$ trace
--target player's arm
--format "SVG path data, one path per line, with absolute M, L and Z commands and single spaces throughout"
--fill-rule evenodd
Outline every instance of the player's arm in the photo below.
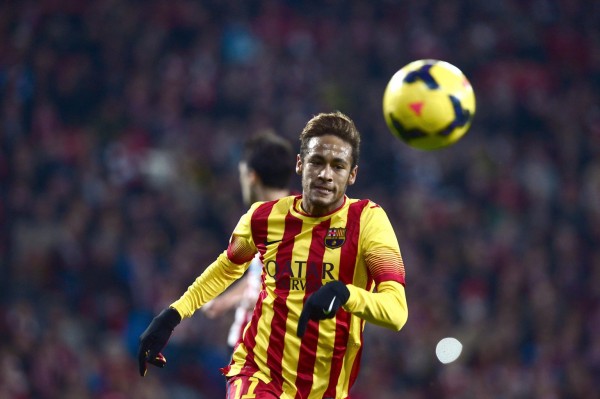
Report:
M 376 284 L 376 292 L 371 292 L 365 289 L 349 284 L 345 284 L 340 281 L 334 281 L 327 283 L 309 297 L 304 306 L 299 319 L 297 335 L 303 337 L 309 320 L 321 320 L 334 317 L 340 307 L 353 314 L 365 320 L 384 327 L 396 330 L 400 330 L 407 321 L 408 311 L 404 285 L 405 272 L 399 246 L 393 229 L 385 213 L 381 208 L 374 204 L 365 211 L 361 218 L 361 245 L 363 249 L 365 265 Z
M 390 329 L 399 330 L 405 325 L 408 317 L 408 309 L 404 286 L 394 281 L 384 281 L 377 286 L 377 292 L 370 292 L 361 288 L 351 285 L 346 285 L 350 293 L 349 298 L 343 308 L 347 311 L 367 321 Z
M 167 363 L 161 352 L 168 341 L 174 329 L 184 317 L 189 317 L 199 308 L 222 292 L 233 282 L 242 276 L 257 250 L 252 240 L 250 228 L 250 219 L 255 207 L 253 206 L 240 220 L 233 233 L 227 250 L 222 253 L 188 288 L 184 294 L 176 301 L 154 318 L 146 330 L 141 334 L 138 352 L 139 371 L 143 377 L 147 372 L 147 363 L 162 367 Z
M 200 307 L 223 291 L 234 281 L 242 276 L 251 258 L 247 261 L 238 263 L 231 261 L 229 250 L 224 252 L 190 285 L 185 293 L 176 301 L 154 318 L 145 331 L 141 334 L 138 352 L 139 371 L 141 376 L 145 376 L 147 369 L 147 363 L 163 368 L 167 362 L 161 352 L 167 343 L 175 327 L 180 323 L 183 318 L 189 317 Z M 232 242 L 237 241 L 232 238 Z
M 353 285 L 346 285 L 350 293 L 348 300 L 344 305 L 344 309 L 365 320 L 384 327 L 396 330 L 400 330 L 406 322 L 408 317 L 408 309 L 404 285 L 405 281 L 405 270 L 398 243 L 395 233 L 385 212 L 379 206 L 371 206 L 365 213 L 360 223 L 365 227 L 361 233 L 365 264 L 376 284 L 376 292 L 371 292 Z
M 241 263 L 234 262 L 229 258 L 228 251 L 222 253 L 188 288 L 186 292 L 176 301 L 169 306 L 178 311 L 182 318 L 190 317 L 195 311 L 215 297 L 223 292 L 235 281 L 243 275 L 250 260 L 244 261 L 240 259 Z
M 224 292 L 226 288 L 243 275 L 257 250 L 252 239 L 251 228 L 251 217 L 259 203 L 255 203 L 250 209 L 240 220 L 231 236 L 227 251 L 225 251 L 189 286 L 187 290 L 178 300 L 171 304 L 172 308 L 176 309 L 182 318 L 189 317 L 199 308 L 218 295 Z
M 297 334 L 301 338 L 306 330 L 309 320 L 321 320 L 335 317 L 338 310 L 342 307 L 347 311 L 370 322 L 390 329 L 399 330 L 403 327 L 407 320 L 408 314 L 406 299 L 403 285 L 395 281 L 384 281 L 378 285 L 378 292 L 374 293 L 350 284 L 345 284 L 337 279 L 324 285 L 311 295 L 304 305 L 298 321 Z

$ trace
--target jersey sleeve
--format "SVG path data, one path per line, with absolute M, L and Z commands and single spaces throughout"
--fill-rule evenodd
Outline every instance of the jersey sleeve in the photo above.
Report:
M 377 292 L 371 292 L 353 285 L 346 285 L 350 292 L 349 298 L 347 302 L 344 306 L 345 310 L 367 321 L 380 326 L 394 330 L 400 330 L 405 324 L 408 317 L 408 309 L 404 286 L 394 281 L 387 281 L 380 283 L 377 287 Z
M 365 264 L 376 285 L 376 292 L 372 292 L 353 285 L 348 285 L 350 296 L 344 308 L 355 315 L 375 324 L 392 329 L 399 330 L 407 322 L 408 311 L 404 285 L 405 281 L 405 270 L 398 242 L 392 226 L 384 210 L 376 204 L 371 203 L 363 216 L 361 236 L 361 242 Z
M 257 250 L 252 239 L 251 228 L 251 217 L 259 203 L 252 206 L 248 212 L 241 217 L 231 236 L 227 250 L 220 254 L 216 260 L 190 285 L 186 291 L 177 301 L 173 302 L 170 306 L 178 311 L 182 318 L 190 317 L 193 313 L 206 303 L 226 290 L 226 288 L 243 275 Z
M 405 284 L 405 269 L 398 242 L 396 235 L 387 215 L 381 207 L 375 204 L 371 203 L 372 204 L 365 213 L 364 219 L 361 223 L 364 227 L 361 233 L 361 237 L 364 256 L 364 260 L 369 272 L 377 285 L 385 281 L 395 281 L 403 285 Z

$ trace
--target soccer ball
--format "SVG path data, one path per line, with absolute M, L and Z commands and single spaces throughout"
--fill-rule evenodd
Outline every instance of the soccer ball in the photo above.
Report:
M 428 59 L 414 61 L 403 67 L 395 73 L 388 83 L 383 96 L 383 111 L 385 120 L 392 134 L 412 147 L 423 150 L 432 150 L 446 147 L 457 142 L 468 130 L 471 125 L 475 111 L 475 97 L 473 89 L 469 81 L 459 68 L 445 61 Z

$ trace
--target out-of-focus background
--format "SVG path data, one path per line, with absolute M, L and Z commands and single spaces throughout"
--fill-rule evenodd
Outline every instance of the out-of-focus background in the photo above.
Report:
M 217 369 L 227 363 L 226 331 L 232 318 L 209 320 L 199 313 L 179 326 L 165 352 L 169 363 L 163 371 L 152 367 L 146 379 L 139 378 L 135 356 L 138 336 L 157 312 L 178 297 L 192 280 L 226 247 L 229 233 L 244 210 L 238 186 L 237 163 L 242 141 L 255 131 L 271 127 L 297 144 L 298 132 L 314 113 L 339 109 L 355 119 L 364 140 L 358 183 L 349 190 L 351 197 L 369 197 L 386 209 L 396 230 L 406 265 L 410 318 L 399 334 L 368 324 L 361 372 L 352 399 L 488 398 L 599 398 L 600 386 L 600 2 L 581 0 L 242 1 L 234 0 L 4 0 L 0 10 L 0 399 L 223 398 L 224 382 Z M 455 146 L 434 153 L 409 149 L 389 133 L 382 117 L 381 98 L 388 79 L 403 65 L 421 57 L 447 60 L 462 69 L 474 85 L 478 109 L 471 131 Z M 435 344 L 446 335 L 458 338 L 465 346 L 458 361 L 444 366 L 435 357 Z

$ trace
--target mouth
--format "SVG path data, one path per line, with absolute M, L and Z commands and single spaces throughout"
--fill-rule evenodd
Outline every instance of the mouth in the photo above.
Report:
M 314 192 L 315 192 L 322 195 L 329 195 L 333 193 L 333 189 L 329 188 L 325 186 L 313 186 L 312 188 Z

